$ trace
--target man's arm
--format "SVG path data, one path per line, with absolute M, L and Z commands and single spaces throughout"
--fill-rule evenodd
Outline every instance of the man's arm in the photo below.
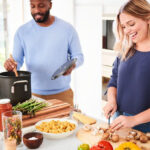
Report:
M 82 52 L 79 38 L 77 33 L 75 29 L 72 27 L 72 33 L 69 40 L 69 48 L 68 53 L 70 54 L 70 58 L 73 59 L 73 58 L 77 58 L 76 66 L 74 67 L 78 67 L 83 64 L 84 60 L 84 57 Z
M 23 62 L 24 57 L 23 44 L 24 46 L 23 40 L 22 42 L 21 35 L 20 36 L 19 31 L 17 31 L 14 38 L 13 54 L 14 61 L 15 60 L 17 63 L 17 70 L 19 70 L 23 64 L 24 60 Z

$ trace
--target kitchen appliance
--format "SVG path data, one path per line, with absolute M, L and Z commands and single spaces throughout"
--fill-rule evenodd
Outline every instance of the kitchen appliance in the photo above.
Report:
M 15 76 L 14 72 L 4 72 L 0 73 L 0 99 L 5 98 L 9 98 L 11 100 L 10 102 L 13 106 L 17 104 L 19 102 L 23 102 L 31 98 L 31 73 L 27 71 L 18 71 L 18 77 Z

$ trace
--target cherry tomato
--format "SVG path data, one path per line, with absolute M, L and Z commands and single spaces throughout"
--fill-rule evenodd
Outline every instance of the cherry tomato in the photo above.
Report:
M 107 141 L 100 141 L 99 140 L 98 145 L 100 148 L 100 150 L 113 150 L 113 148 L 111 144 Z

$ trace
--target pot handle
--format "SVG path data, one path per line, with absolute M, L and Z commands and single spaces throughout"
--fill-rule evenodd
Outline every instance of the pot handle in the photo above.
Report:
M 28 91 L 27 86 L 28 81 L 26 80 L 18 80 L 20 81 L 15 81 L 12 86 L 11 89 L 11 93 L 14 94 L 15 92 L 15 86 L 16 84 L 25 83 L 24 87 L 24 91 L 27 92 Z
M 28 83 L 28 81 L 26 80 L 18 80 L 20 81 L 16 81 L 13 83 L 13 87 L 15 84 L 24 83 Z

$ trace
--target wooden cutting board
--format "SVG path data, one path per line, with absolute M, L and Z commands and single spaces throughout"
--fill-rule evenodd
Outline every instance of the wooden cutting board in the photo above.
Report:
M 27 127 L 28 126 L 33 125 L 39 121 L 41 120 L 53 118 L 59 118 L 64 116 L 68 116 L 71 110 L 72 110 L 71 105 L 60 100 L 55 99 L 53 100 L 47 100 L 48 104 L 49 102 L 50 104 L 51 105 L 41 110 L 36 113 L 35 117 L 32 117 L 32 118 L 28 115 L 23 115 L 23 127 Z
M 99 135 L 93 135 L 91 131 L 86 131 L 82 129 L 84 128 L 81 128 L 77 133 L 77 138 L 84 143 L 86 143 L 90 145 L 91 146 L 95 145 L 101 140 L 102 136 L 103 135 L 97 134 Z M 119 142 L 115 143 L 111 142 L 112 141 L 109 141 L 112 145 L 114 149 L 120 145 L 121 143 L 126 142 L 128 142 L 125 139 L 125 138 L 132 129 L 130 128 L 125 128 L 127 129 L 122 129 L 116 132 L 116 135 L 117 133 L 120 137 L 120 138 Z M 137 145 L 141 148 L 142 146 L 142 150 L 150 150 L 150 140 L 146 143 L 142 143 L 139 141 L 137 141 Z M 104 127 L 104 122 L 103 124 L 102 122 L 102 127 L 107 128 L 106 127 L 107 127 L 107 123 L 105 127 Z

